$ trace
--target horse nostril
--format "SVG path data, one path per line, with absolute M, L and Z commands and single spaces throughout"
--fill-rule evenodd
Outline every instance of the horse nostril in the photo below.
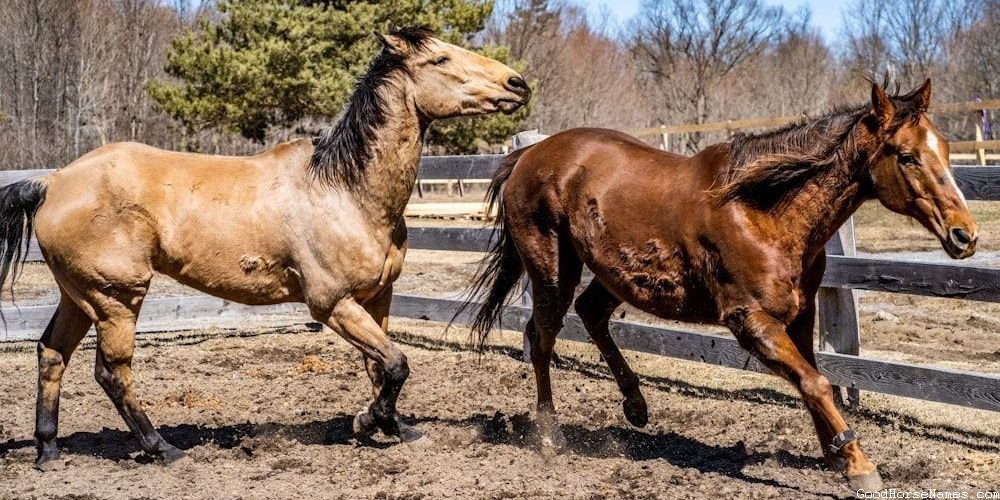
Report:
M 962 247 L 966 247 L 973 241 L 973 237 L 964 229 L 959 227 L 954 227 L 956 228 L 952 228 L 950 232 L 953 240 L 958 246 Z
M 507 88 L 513 92 L 517 93 L 521 95 L 526 95 L 530 93 L 530 89 L 525 81 L 519 76 L 515 76 L 508 79 L 507 84 Z

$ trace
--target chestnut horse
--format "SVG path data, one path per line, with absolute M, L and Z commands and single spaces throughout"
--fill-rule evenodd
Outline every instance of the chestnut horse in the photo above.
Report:
M 689 157 L 659 151 L 621 132 L 595 129 L 571 129 L 509 156 L 497 172 L 489 191 L 490 203 L 500 202 L 499 237 L 474 285 L 472 296 L 484 299 L 472 329 L 484 341 L 523 271 L 530 277 L 534 306 L 526 329 L 537 386 L 537 417 L 543 446 L 557 446 L 561 438 L 554 416 L 549 367 L 555 341 L 586 265 L 596 276 L 575 301 L 575 309 L 623 391 L 626 418 L 637 427 L 647 423 L 647 409 L 637 380 L 608 333 L 608 320 L 623 301 L 662 318 L 724 325 L 768 368 L 796 385 L 814 422 L 826 460 L 843 469 L 854 488 L 879 489 L 881 478 L 836 407 L 829 381 L 817 371 L 813 342 L 815 299 L 825 268 L 824 244 L 864 201 L 875 198 L 892 211 L 913 217 L 936 235 L 951 258 L 965 258 L 975 253 L 977 227 L 950 171 L 948 146 L 927 116 L 931 87 L 929 82 L 904 96 L 889 96 L 881 86 L 873 85 L 870 104 L 836 111 L 818 119 L 758 135 L 741 135 Z
M 359 82 L 339 122 L 318 138 L 291 141 L 252 157 L 223 157 L 165 151 L 138 144 L 114 144 L 95 150 L 54 174 L 0 188 L 0 224 L 3 233 L 1 279 L 14 272 L 33 225 L 40 248 L 63 294 L 55 314 L 38 343 L 37 466 L 44 470 L 61 465 L 56 439 L 61 378 L 69 358 L 92 324 L 97 330 L 96 377 L 147 454 L 159 456 L 168 464 L 184 455 L 160 436 L 148 419 L 135 392 L 131 367 L 136 320 L 155 270 L 211 295 L 246 304 L 306 302 L 312 317 L 328 326 L 363 353 L 377 399 L 353 421 L 359 434 L 380 430 L 410 443 L 422 435 L 399 420 L 394 406 L 409 372 L 406 358 L 385 334 L 393 281 L 399 274 L 406 245 L 402 215 L 416 179 L 424 133 L 432 120 L 518 109 L 531 95 L 522 76 L 503 64 L 438 40 L 419 28 L 392 29 L 379 37 L 383 47 Z

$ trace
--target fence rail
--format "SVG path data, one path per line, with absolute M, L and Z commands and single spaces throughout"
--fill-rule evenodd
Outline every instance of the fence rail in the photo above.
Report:
M 836 251 L 829 254 L 823 284 L 825 293 L 839 294 L 840 307 L 828 298 L 820 298 L 821 315 L 833 316 L 829 326 L 821 326 L 821 334 L 831 337 L 822 341 L 845 352 L 817 352 L 819 368 L 833 383 L 847 389 L 873 391 L 1000 412 L 1000 380 L 998 376 L 900 362 L 872 359 L 855 355 L 859 336 L 854 289 L 1000 302 L 1000 269 L 959 265 L 899 261 L 850 255 L 851 251 Z M 200 294 L 189 297 L 153 298 L 146 301 L 139 323 L 139 331 L 158 331 L 184 329 L 207 324 L 233 322 L 236 327 L 249 315 L 264 323 L 287 324 L 304 320 L 307 311 L 302 305 L 247 306 Z M 742 369 L 764 371 L 763 367 L 730 337 L 617 321 L 612 323 L 612 331 L 621 348 Z M 480 252 L 487 248 L 493 236 L 490 229 L 415 227 L 409 229 L 409 247 L 416 249 Z M 430 157 L 423 160 L 420 178 L 489 179 L 502 158 L 501 154 L 460 157 Z M 391 311 L 394 316 L 440 321 L 450 320 L 459 303 L 453 300 L 396 294 Z M 0 340 L 24 340 L 38 338 L 56 306 L 4 307 L 9 331 Z M 957 182 L 969 199 L 1000 200 L 1000 167 L 955 167 Z M 510 306 L 504 310 L 504 327 L 522 329 L 530 311 L 524 307 Z M 570 315 L 561 338 L 584 341 L 588 338 L 577 317 Z M 46 170 L 0 172 L 0 185 L 51 172 Z M 836 242 L 844 250 L 853 250 L 853 239 L 842 235 Z M 40 261 L 42 257 L 36 246 L 28 253 L 28 261 Z M 468 317 L 459 317 L 459 323 L 468 321 Z
M 738 130 L 778 127 L 808 119 L 806 114 L 793 115 L 690 124 L 670 125 L 632 129 L 627 132 L 638 137 L 661 137 L 663 149 L 670 149 L 670 135 L 714 132 L 724 132 L 731 133 Z M 980 119 L 975 125 L 975 140 L 949 142 L 952 160 L 973 161 L 978 164 L 985 165 L 987 161 L 1000 161 L 1000 154 L 986 153 L 991 150 L 1000 150 L 1000 140 L 983 140 L 984 130 L 983 123 Z M 987 100 L 940 104 L 933 106 L 930 111 L 933 114 L 946 114 L 976 112 L 983 113 L 988 110 L 1000 110 L 1000 98 Z

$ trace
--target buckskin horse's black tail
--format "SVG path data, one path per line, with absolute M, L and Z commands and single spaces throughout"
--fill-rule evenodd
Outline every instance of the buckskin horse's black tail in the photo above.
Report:
M 34 215 L 45 200 L 46 184 L 39 179 L 31 179 L 0 187 L 0 288 L 10 278 L 11 289 L 27 256 L 31 238 Z
M 510 176 L 521 155 L 531 147 L 527 147 L 517 150 L 504 158 L 494 176 L 488 189 L 486 197 L 488 214 L 496 208 L 496 218 L 494 222 L 495 238 L 487 255 L 482 261 L 472 284 L 467 293 L 465 301 L 450 322 L 452 323 L 469 308 L 475 305 L 479 307 L 471 323 L 471 334 L 475 340 L 477 349 L 482 350 L 493 325 L 497 324 L 501 318 L 507 298 L 518 283 L 524 271 L 524 267 L 514 243 L 504 224 L 504 210 L 501 201 L 502 188 Z

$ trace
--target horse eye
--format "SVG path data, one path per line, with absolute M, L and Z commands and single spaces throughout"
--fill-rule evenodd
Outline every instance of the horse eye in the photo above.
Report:
M 915 166 L 919 164 L 915 156 L 911 154 L 900 154 L 898 158 L 898 162 L 902 165 L 907 166 Z
M 446 56 L 442 56 L 433 62 L 434 65 L 440 66 L 446 64 L 450 59 Z

